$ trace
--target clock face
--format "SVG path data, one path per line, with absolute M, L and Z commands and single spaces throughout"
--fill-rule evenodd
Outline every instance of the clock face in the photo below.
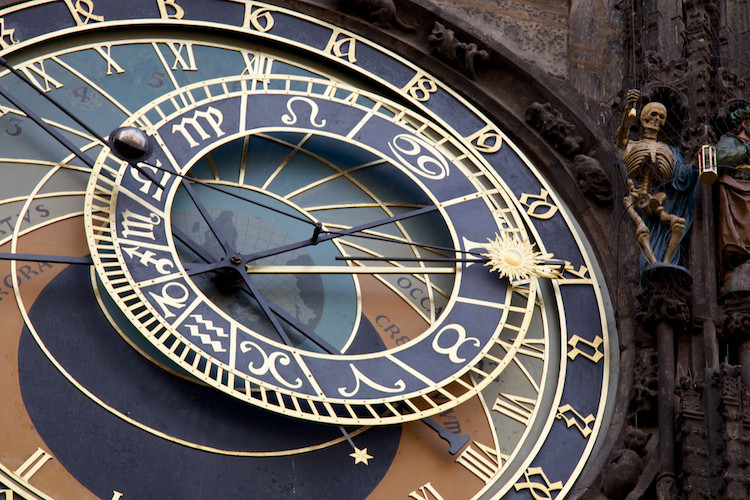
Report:
M 1 418 L 0 487 L 20 497 L 87 498 L 259 497 L 281 498 L 556 498 L 570 490 L 591 454 L 611 406 L 616 344 L 594 260 L 576 223 L 545 180 L 497 125 L 437 78 L 395 54 L 341 28 L 275 6 L 239 0 L 106 2 L 35 1 L 0 11 L 1 41 L 9 67 L 0 74 L 0 167 L 5 174 L 0 203 L 4 278 L 0 298 L 4 321 Z

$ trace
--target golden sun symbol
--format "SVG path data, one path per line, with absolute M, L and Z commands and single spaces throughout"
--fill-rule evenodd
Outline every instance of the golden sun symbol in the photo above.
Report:
M 489 239 L 487 244 L 481 245 L 488 251 L 483 255 L 489 259 L 485 266 L 491 266 L 491 270 L 499 273 L 500 277 L 507 277 L 511 281 L 515 281 L 527 279 L 532 275 L 547 278 L 559 278 L 562 274 L 563 268 L 560 263 L 556 264 L 548 262 L 555 257 L 550 253 L 543 253 L 534 249 L 534 244 L 527 239 L 522 239 L 512 233 L 506 233 L 502 236 L 496 233 L 495 240 Z

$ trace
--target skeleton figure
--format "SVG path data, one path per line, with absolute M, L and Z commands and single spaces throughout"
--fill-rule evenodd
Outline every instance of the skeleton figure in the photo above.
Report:
M 643 137 L 636 141 L 627 140 L 632 118 L 636 116 L 635 105 L 640 96 L 640 91 L 630 90 L 627 95 L 626 111 L 617 133 L 617 145 L 624 149 L 623 158 L 629 178 L 627 182 L 628 194 L 623 200 L 626 210 L 636 224 L 636 240 L 646 260 L 650 264 L 657 262 L 650 240 L 651 233 L 641 214 L 645 213 L 670 227 L 671 235 L 663 261 L 669 263 L 675 254 L 680 240 L 685 230 L 686 223 L 685 219 L 669 213 L 665 210 L 664 205 L 667 196 L 665 192 L 650 193 L 654 185 L 663 185 L 672 178 L 674 166 L 674 156 L 668 145 L 657 140 L 657 135 L 666 120 L 666 109 L 661 103 L 653 102 L 644 106 L 640 116 Z

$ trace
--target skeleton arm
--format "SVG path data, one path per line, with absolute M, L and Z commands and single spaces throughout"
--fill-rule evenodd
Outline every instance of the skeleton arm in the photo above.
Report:
M 630 124 L 632 120 L 636 115 L 635 106 L 641 94 L 639 90 L 632 89 L 627 92 L 626 101 L 626 108 L 616 135 L 617 142 L 616 143 L 618 147 L 624 148 L 628 143 L 628 138 L 630 130 Z

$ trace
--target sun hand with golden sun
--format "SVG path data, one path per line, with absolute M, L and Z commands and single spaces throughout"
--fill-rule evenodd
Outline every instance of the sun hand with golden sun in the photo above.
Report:
M 496 239 L 488 239 L 488 243 L 480 245 L 488 251 L 482 255 L 489 260 L 484 264 L 491 267 L 491 271 L 497 271 L 501 278 L 506 277 L 511 281 L 515 281 L 527 279 L 532 276 L 547 278 L 558 278 L 563 275 L 564 263 L 560 261 L 549 262 L 554 258 L 553 254 L 535 251 L 534 246 L 527 238 L 522 239 L 514 233 L 507 232 L 502 235 L 496 233 Z

